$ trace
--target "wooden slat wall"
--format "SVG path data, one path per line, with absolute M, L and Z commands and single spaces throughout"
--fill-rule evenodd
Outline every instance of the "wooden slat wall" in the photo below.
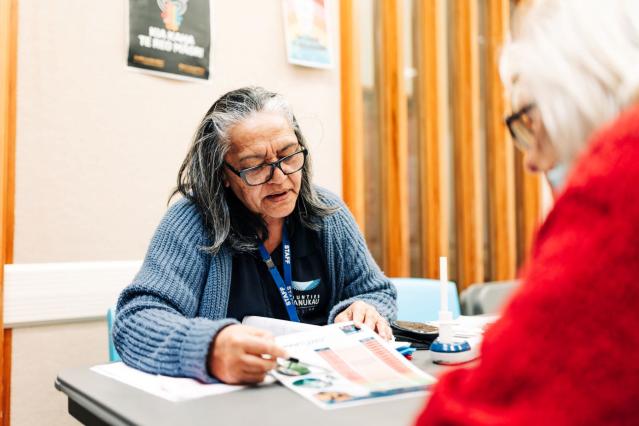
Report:
M 524 162 L 524 155 L 520 152 L 515 152 L 515 184 L 517 189 L 517 193 L 515 198 L 517 215 L 517 265 L 522 266 L 528 258 L 533 239 L 541 221 L 541 181 L 542 177 L 540 175 L 531 173 L 526 169 Z M 519 7 L 525 7 L 531 2 L 528 0 L 514 0 L 515 5 Z
M 481 194 L 480 187 L 479 114 L 479 58 L 478 35 L 478 10 L 477 2 L 472 0 L 452 0 L 452 22 L 453 34 L 452 63 L 453 93 L 452 108 L 453 112 L 455 205 L 455 214 L 457 237 L 457 282 L 460 290 L 475 282 L 483 282 L 483 239 Z
M 490 280 L 506 280 L 515 278 L 516 266 L 516 231 L 515 208 L 515 179 L 513 145 L 503 120 L 507 107 L 504 90 L 498 73 L 499 51 L 505 40 L 508 32 L 510 16 L 510 0 L 487 0 L 484 8 L 486 27 L 486 131 L 488 202 L 488 209 Z
M 517 231 L 518 235 L 517 240 L 517 259 L 518 265 L 524 264 L 528 257 L 536 230 L 540 224 L 541 218 L 541 177 L 527 171 L 523 162 L 523 154 L 517 153 L 515 159 L 515 166 L 517 177 L 516 182 L 517 204 Z
M 365 230 L 365 184 L 364 156 L 363 106 L 360 63 L 360 49 L 357 28 L 354 24 L 356 13 L 355 0 L 340 0 L 341 78 L 342 141 L 342 164 L 343 198 L 354 216 L 363 234 Z
M 521 266 L 527 260 L 535 233 L 542 219 L 541 176 L 527 171 L 524 164 L 524 155 L 520 152 L 515 152 L 516 198 L 516 212 L 517 240 L 517 265 Z M 526 7 L 530 0 L 514 0 L 515 5 Z
M 407 158 L 408 154 L 407 131 L 407 105 L 404 81 L 402 17 L 403 0 L 381 0 L 381 62 L 380 107 L 382 152 L 383 198 L 385 210 L 383 216 L 383 239 L 385 243 L 384 258 L 385 272 L 388 276 L 401 277 L 410 275 L 409 239 L 408 190 Z
M 4 313 L 2 293 L 3 275 L 3 265 L 13 261 L 14 200 L 15 152 L 16 100 L 17 34 L 17 0 L 1 0 L 0 5 L 0 176 L 0 221 L 1 225 L 0 234 L 0 344 L 3 348 L 0 352 L 0 371 L 2 371 L 2 383 L 0 389 L 0 401 L 2 405 L 2 424 L 7 426 L 10 422 L 11 347 L 11 330 L 5 330 L 3 326 L 3 317 Z
M 499 51 L 508 33 L 510 17 L 510 0 L 489 0 L 479 3 L 473 0 L 421 0 L 416 3 L 416 62 L 418 69 L 417 92 L 422 235 L 421 243 L 423 276 L 436 277 L 438 273 L 437 258 L 452 250 L 452 273 L 461 289 L 476 281 L 512 279 L 530 247 L 532 237 L 540 219 L 541 199 L 539 178 L 524 171 L 520 154 L 515 154 L 502 118 L 510 110 L 498 74 Z M 389 276 L 409 276 L 408 172 L 407 108 L 403 77 L 402 0 L 379 0 L 381 41 L 378 58 L 381 143 L 381 168 L 370 171 L 381 175 L 382 240 L 384 245 L 383 265 Z M 362 100 L 357 39 L 356 35 L 357 23 L 354 0 L 342 0 L 342 83 L 344 182 L 344 196 L 363 228 L 367 206 L 364 200 L 365 165 L 361 160 L 364 152 Z M 485 105 L 480 97 L 479 5 L 481 5 L 486 31 L 485 70 Z M 485 106 L 486 201 L 481 185 L 480 105 Z M 446 184 L 449 171 L 447 138 L 449 110 L 452 114 L 453 189 Z M 449 193 L 453 195 L 454 217 L 449 229 Z M 456 244 L 450 248 L 449 235 L 453 229 Z M 484 250 L 484 226 L 487 230 L 486 254 Z M 488 205 L 486 219 L 483 213 L 484 202 Z M 453 95 L 448 99 L 448 87 Z M 450 51 L 447 43 L 451 36 Z
M 449 246 L 448 225 L 447 187 L 444 173 L 447 169 L 444 155 L 446 135 L 448 128 L 448 113 L 447 92 L 448 88 L 447 69 L 446 5 L 445 0 L 424 0 L 417 3 L 417 61 L 418 73 L 417 96 L 420 156 L 420 190 L 422 233 L 422 269 L 424 277 L 435 278 L 439 276 L 439 257 L 447 255 Z

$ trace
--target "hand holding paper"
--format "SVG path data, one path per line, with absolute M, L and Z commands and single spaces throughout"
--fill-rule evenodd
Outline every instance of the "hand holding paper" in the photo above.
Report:
M 232 325 L 221 330 L 211 344 L 209 360 L 209 370 L 218 379 L 228 384 L 251 383 L 258 383 L 264 380 L 265 375 L 276 366 L 276 358 L 287 356 L 286 352 L 276 344 L 271 333 L 255 328 L 243 325 Z
M 364 324 L 379 334 L 383 338 L 389 341 L 392 337 L 392 332 L 387 322 L 377 311 L 373 306 L 361 301 L 356 301 L 335 317 L 335 323 L 341 322 L 352 321 L 359 327 Z

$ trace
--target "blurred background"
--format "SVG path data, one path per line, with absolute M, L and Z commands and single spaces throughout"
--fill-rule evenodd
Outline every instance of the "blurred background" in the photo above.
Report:
M 127 68 L 129 2 L 0 0 L 0 106 L 2 257 L 4 266 L 2 316 L 2 404 L 4 425 L 76 424 L 67 412 L 65 397 L 52 387 L 58 371 L 68 367 L 107 362 L 106 311 L 127 281 L 104 284 L 94 275 L 109 276 L 109 268 L 136 268 L 167 205 L 179 168 L 199 121 L 215 99 L 229 90 L 255 84 L 283 94 L 290 101 L 310 146 L 316 183 L 342 195 L 353 212 L 375 258 L 388 277 L 438 277 L 438 256 L 449 256 L 452 277 L 460 291 L 473 283 L 513 279 L 522 263 L 533 231 L 550 203 L 549 191 L 539 179 L 525 172 L 502 121 L 510 109 L 498 76 L 499 47 L 510 30 L 513 0 L 306 0 L 325 13 L 326 46 L 331 56 L 330 64 L 318 67 L 293 62 L 287 46 L 287 17 L 283 0 L 210 0 L 211 17 L 210 74 L 208 81 L 180 80 Z M 43 281 L 41 269 L 58 271 Z M 81 310 L 87 299 L 92 309 Z

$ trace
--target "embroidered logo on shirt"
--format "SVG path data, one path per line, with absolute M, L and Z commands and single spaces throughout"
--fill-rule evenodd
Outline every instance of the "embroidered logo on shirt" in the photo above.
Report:
M 321 280 L 320 279 L 316 279 L 314 280 L 302 282 L 298 281 L 292 281 L 292 285 L 295 290 L 300 291 L 310 291 L 314 289 L 319 286 Z
M 312 310 L 320 304 L 320 294 L 313 294 L 309 295 L 295 295 L 295 304 L 298 309 L 307 310 Z

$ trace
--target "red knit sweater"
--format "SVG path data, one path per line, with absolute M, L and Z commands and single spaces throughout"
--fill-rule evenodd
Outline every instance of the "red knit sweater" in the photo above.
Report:
M 574 168 L 563 192 L 537 234 L 529 262 L 522 275 L 523 285 L 503 311 L 503 317 L 485 334 L 481 360 L 474 367 L 456 369 L 442 377 L 417 421 L 418 425 L 627 425 L 639 425 L 639 107 L 634 107 L 597 133 Z

